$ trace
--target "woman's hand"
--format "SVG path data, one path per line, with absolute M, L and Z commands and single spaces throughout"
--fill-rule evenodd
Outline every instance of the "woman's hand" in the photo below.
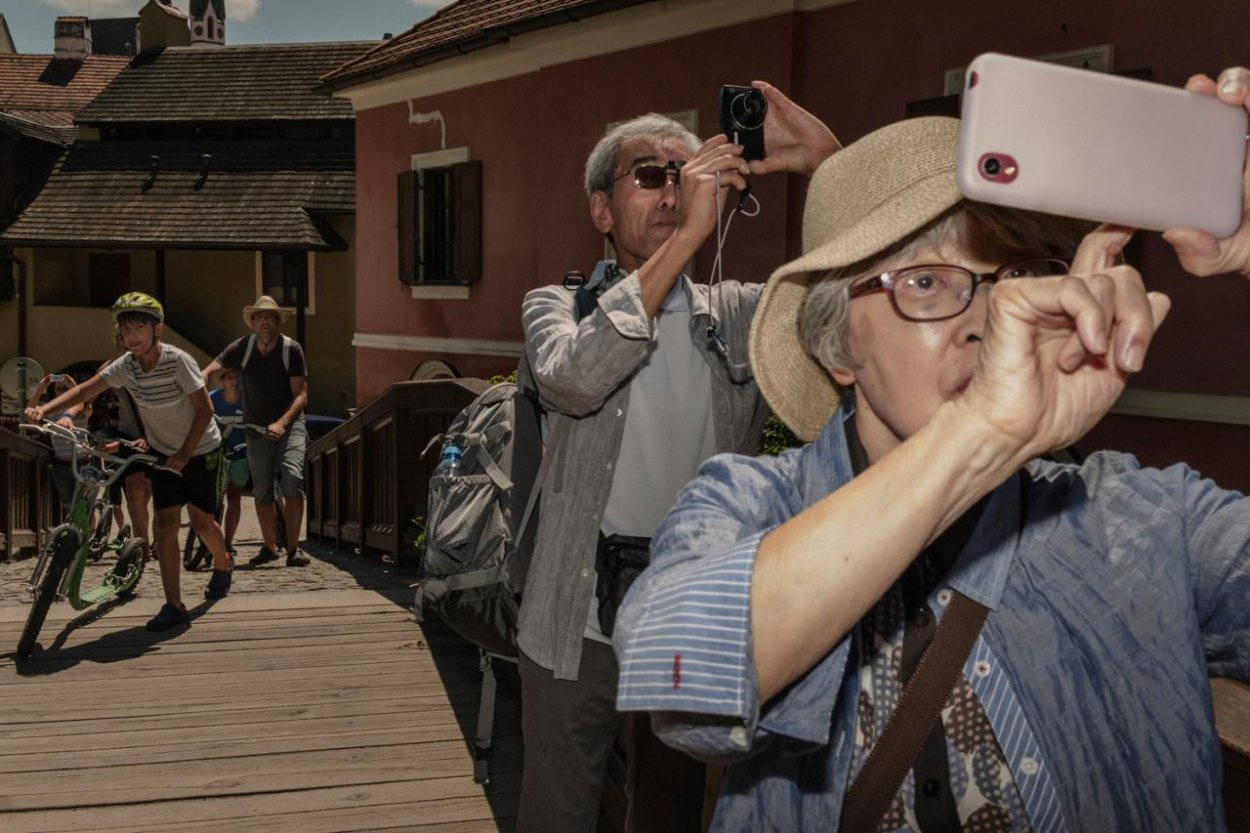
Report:
M 969 408 L 968 418 L 985 422 L 988 435 L 1025 460 L 1067 445 L 1082 436 L 1109 410 L 1123 390 L 1129 374 L 1140 370 L 1153 335 L 1171 307 L 1168 298 L 1160 293 L 1147 293 L 1138 271 L 1126 265 L 1115 265 L 1115 258 L 1133 234 L 1129 229 L 1104 225 L 1085 237 L 1074 259 L 1070 275 L 1064 277 L 1008 280 L 995 284 L 990 293 L 986 323 L 976 371 L 959 403 Z
M 766 156 L 763 160 L 754 160 L 749 163 L 751 173 L 760 174 L 782 171 L 801 173 L 810 176 L 822 162 L 842 147 L 832 132 L 823 122 L 788 98 L 779 90 L 767 82 L 753 81 L 752 86 L 761 91 L 769 105 L 764 124 L 764 137 Z
M 1163 236 L 1175 249 L 1183 267 L 1192 274 L 1200 276 L 1238 272 L 1250 278 L 1250 164 L 1243 173 L 1243 217 L 1239 228 L 1229 237 L 1218 239 L 1207 233 L 1193 228 L 1176 228 L 1167 230 Z M 1224 69 L 1216 81 L 1203 74 L 1192 76 L 1185 85 L 1186 90 L 1216 97 L 1230 106 L 1250 109 L 1250 70 L 1242 66 Z

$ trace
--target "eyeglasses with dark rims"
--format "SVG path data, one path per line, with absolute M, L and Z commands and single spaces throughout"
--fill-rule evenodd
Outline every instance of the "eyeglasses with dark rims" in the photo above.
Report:
M 1063 259 L 1040 257 L 1020 260 L 1002 266 L 992 272 L 977 273 L 963 267 L 947 264 L 931 264 L 911 266 L 886 272 L 852 285 L 847 292 L 850 300 L 867 295 L 882 292 L 887 293 L 896 312 L 906 320 L 921 322 L 940 321 L 961 315 L 971 304 L 977 289 L 983 283 L 990 284 L 1007 279 L 1060 276 L 1068 273 L 1071 265 Z
M 671 161 L 662 166 L 651 163 L 647 163 L 636 165 L 613 179 L 614 183 L 632 174 L 635 187 L 647 190 L 656 190 L 664 187 L 671 177 L 675 187 L 680 187 L 680 171 L 686 162 Z

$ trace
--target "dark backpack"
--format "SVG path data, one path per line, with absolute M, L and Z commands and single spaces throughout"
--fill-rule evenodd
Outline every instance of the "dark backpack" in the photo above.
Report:
M 426 547 L 416 591 L 415 609 L 419 618 L 432 611 L 462 637 L 492 653 L 515 658 L 518 613 L 539 512 L 538 482 L 544 448 L 543 421 L 545 416 L 523 355 L 518 372 L 518 382 L 494 384 L 459 413 L 446 432 L 431 439 L 426 452 L 436 444 L 458 446 L 463 453 L 460 475 L 435 474 L 430 480 L 426 525 Z M 574 303 L 578 321 L 596 307 L 596 295 L 584 285 L 576 288 Z

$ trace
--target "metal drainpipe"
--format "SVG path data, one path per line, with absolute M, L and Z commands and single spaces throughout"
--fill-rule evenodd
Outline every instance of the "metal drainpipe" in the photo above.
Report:
M 10 253 L 12 261 L 20 267 L 20 277 L 14 281 L 14 290 L 18 306 L 18 339 L 17 356 L 26 356 L 27 318 L 27 312 L 25 287 L 27 275 L 27 264 L 14 253 Z
M 308 284 L 307 271 L 305 270 L 301 278 L 296 283 L 296 339 L 304 348 L 307 356 L 306 335 L 306 310 L 308 299 Z M 308 257 L 306 250 L 303 256 Z
M 155 249 L 155 267 L 156 297 L 168 309 L 168 299 L 166 296 L 166 262 L 164 249 Z

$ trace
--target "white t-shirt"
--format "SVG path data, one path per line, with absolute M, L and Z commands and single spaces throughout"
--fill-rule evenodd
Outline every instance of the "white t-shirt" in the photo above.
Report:
M 101 376 L 112 388 L 125 388 L 131 394 L 143 423 L 145 435 L 149 445 L 159 453 L 169 456 L 177 453 L 181 449 L 196 414 L 195 407 L 187 397 L 205 386 L 198 367 L 189 354 L 174 346 L 162 343 L 158 360 L 150 372 L 143 371 L 138 358 L 129 352 L 120 356 L 99 372 Z M 221 444 L 221 435 L 211 419 L 193 453 L 196 457 L 216 449 Z
M 696 475 L 699 465 L 717 452 L 713 416 L 711 372 L 705 355 L 695 347 L 690 333 L 691 315 L 683 284 L 686 278 L 680 276 L 655 317 L 655 337 L 631 384 L 620 451 L 615 462 L 613 482 L 601 525 L 603 533 L 650 537 L 676 501 L 677 492 Z
M 601 524 L 602 533 L 650 537 L 674 504 L 678 491 L 696 475 L 699 465 L 716 453 L 715 428 L 713 416 L 711 371 L 704 354 L 695 347 L 690 333 L 691 315 L 682 277 L 678 279 L 655 318 L 655 334 L 647 355 L 632 378 L 620 450 L 615 462 L 612 485 Z M 608 644 L 611 640 L 602 634 L 598 621 L 598 598 L 592 597 L 584 636 Z

